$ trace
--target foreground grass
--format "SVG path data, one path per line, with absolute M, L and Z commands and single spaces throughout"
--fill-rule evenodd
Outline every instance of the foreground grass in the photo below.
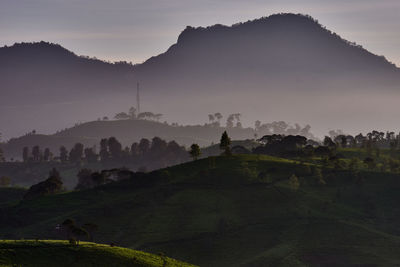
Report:
M 164 256 L 147 253 L 130 249 L 119 247 L 112 247 L 108 245 L 86 242 L 82 242 L 78 245 L 70 245 L 67 241 L 51 240 L 24 240 L 18 241 L 4 240 L 0 242 L 0 266 L 108 266 L 141 266 L 145 267 L 166 266 L 180 266 L 184 267 L 194 266 Z

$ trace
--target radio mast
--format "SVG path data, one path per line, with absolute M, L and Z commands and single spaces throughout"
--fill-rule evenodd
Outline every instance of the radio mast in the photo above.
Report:
M 140 114 L 140 94 L 139 81 L 137 84 L 137 94 L 136 98 L 137 102 L 137 114 Z

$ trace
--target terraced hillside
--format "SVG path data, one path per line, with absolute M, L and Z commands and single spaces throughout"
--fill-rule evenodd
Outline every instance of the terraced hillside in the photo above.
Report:
M 170 257 L 204 266 L 397 266 L 400 262 L 400 242 L 398 226 L 400 222 L 399 202 L 400 176 L 382 169 L 369 170 L 363 165 L 349 167 L 335 166 L 318 158 L 292 160 L 260 155 L 238 155 L 229 157 L 210 157 L 146 174 L 135 173 L 130 179 L 87 190 L 58 194 L 12 204 L 2 210 L 1 236 L 11 239 L 26 238 L 66 238 L 54 231 L 54 226 L 71 217 L 79 224 L 91 222 L 100 226 L 94 237 L 95 241 L 105 243 L 114 242 L 118 245 L 153 253 L 163 252 Z M 340 160 L 346 165 L 350 158 Z

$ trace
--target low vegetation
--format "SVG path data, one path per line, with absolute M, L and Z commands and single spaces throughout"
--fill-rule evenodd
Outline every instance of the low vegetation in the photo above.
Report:
M 144 267 L 169 266 L 184 267 L 193 265 L 171 259 L 163 255 L 157 255 L 114 246 L 86 242 L 82 242 L 78 245 L 72 245 L 65 241 L 49 240 L 22 240 L 18 241 L 12 240 L 4 240 L 0 242 L 0 266 L 57 266 L 61 267 L 66 266 L 93 266 L 100 267 L 121 266 Z

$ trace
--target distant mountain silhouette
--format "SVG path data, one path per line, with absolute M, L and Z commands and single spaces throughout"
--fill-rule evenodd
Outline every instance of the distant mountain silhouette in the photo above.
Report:
M 257 85 L 261 82 L 268 82 L 280 80 L 283 76 L 286 80 L 313 79 L 320 81 L 339 76 L 358 81 L 366 76 L 381 81 L 389 78 L 397 80 L 400 74 L 399 69 L 382 56 L 377 56 L 364 49 L 360 46 L 345 40 L 336 34 L 328 30 L 311 17 L 303 15 L 287 14 L 280 14 L 255 20 L 236 24 L 231 26 L 217 25 L 205 28 L 201 27 L 197 28 L 187 27 L 180 35 L 176 44 L 170 47 L 165 53 L 151 58 L 144 63 L 136 67 L 136 76 L 138 80 L 145 81 L 153 88 L 163 87 L 167 84 L 178 85 L 184 83 L 188 84 L 201 81 L 203 85 L 239 81 L 243 84 Z
M 133 66 L 128 64 L 112 64 L 99 60 L 86 57 L 80 57 L 58 45 L 44 42 L 38 43 L 22 43 L 7 47 L 0 48 L 0 82 L 1 86 L 0 97 L 0 104 L 20 103 L 29 104 L 38 104 L 69 101 L 86 95 L 89 96 L 96 92 L 108 92 L 114 89 L 125 90 L 127 87 Z
M 325 28 L 310 16 L 290 14 L 280 14 L 230 26 L 216 25 L 205 28 L 187 27 L 180 35 L 177 42 L 164 53 L 154 57 L 139 65 L 115 64 L 76 55 L 60 46 L 43 42 L 19 44 L 9 47 L 0 48 L 0 131 L 7 137 L 19 135 L 34 129 L 43 132 L 50 132 L 73 125 L 76 121 L 86 121 L 124 109 L 135 103 L 135 84 L 140 81 L 145 108 L 164 113 L 166 118 L 186 124 L 203 122 L 209 112 L 221 112 L 225 114 L 239 112 L 248 116 L 243 116 L 244 123 L 251 126 L 256 119 L 265 121 L 282 120 L 314 125 L 320 134 L 329 128 L 363 131 L 374 127 L 389 128 L 397 121 L 392 100 L 399 96 L 400 70 L 382 56 L 375 55 L 355 44 L 345 40 Z M 384 122 L 380 114 L 385 114 Z

